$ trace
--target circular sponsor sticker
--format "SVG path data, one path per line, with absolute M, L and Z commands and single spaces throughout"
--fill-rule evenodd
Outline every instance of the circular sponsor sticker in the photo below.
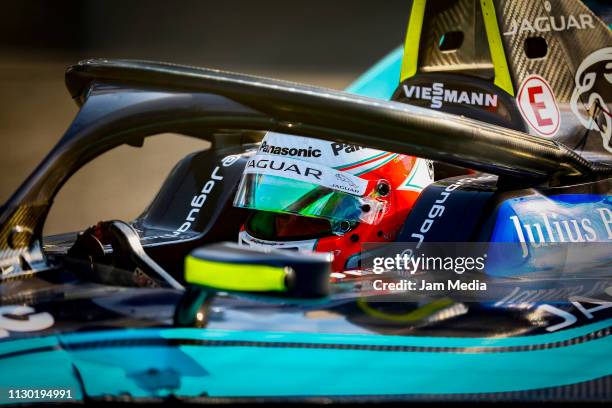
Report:
M 520 111 L 523 117 L 529 124 L 539 135 L 549 137 L 554 136 L 557 132 L 560 126 L 560 112 L 553 92 L 550 86 L 545 79 L 537 75 L 530 75 L 523 83 L 520 88 L 517 98 Z

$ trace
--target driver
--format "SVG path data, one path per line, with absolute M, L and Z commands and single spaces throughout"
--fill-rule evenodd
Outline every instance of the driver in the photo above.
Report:
M 341 272 L 357 268 L 362 243 L 380 243 L 393 241 L 423 188 L 433 181 L 433 166 L 429 160 L 377 150 L 361 146 L 297 136 L 268 132 L 257 152 L 247 163 L 234 202 L 234 206 L 252 210 L 239 235 L 239 241 L 242 245 L 270 247 L 295 250 L 325 252 L 333 254 L 332 271 Z

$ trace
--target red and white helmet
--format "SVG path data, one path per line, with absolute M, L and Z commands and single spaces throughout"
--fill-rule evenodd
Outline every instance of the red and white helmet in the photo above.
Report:
M 433 181 L 433 166 L 429 160 L 372 149 L 355 145 L 269 132 L 265 136 L 257 153 L 248 161 L 233 204 L 237 207 L 254 210 L 240 233 L 239 242 L 244 245 L 273 247 L 309 251 L 333 253 L 333 271 L 340 272 L 351 268 L 350 258 L 361 253 L 361 244 L 393 241 L 423 188 Z

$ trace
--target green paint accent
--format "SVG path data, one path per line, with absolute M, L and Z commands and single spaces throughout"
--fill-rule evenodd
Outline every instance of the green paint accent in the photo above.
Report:
M 286 272 L 285 268 L 264 265 L 229 263 L 217 262 L 199 259 L 192 256 L 187 256 L 185 260 L 185 280 L 189 283 L 222 290 L 256 292 L 264 292 L 277 291 L 282 292 L 287 290 L 285 282 Z
M 494 67 L 495 77 L 494 84 L 505 91 L 514 97 L 514 91 L 511 77 L 509 71 L 505 53 L 494 6 L 493 0 L 480 0 L 481 6 L 491 56 Z
M 420 45 L 420 41 L 426 5 L 426 0 L 413 0 L 404 47 L 404 55 L 400 77 L 400 82 L 402 82 L 408 78 L 412 77 L 417 73 L 418 59 Z
M 377 169 L 383 166 L 398 156 L 398 154 L 394 154 L 392 155 L 379 164 L 371 168 L 365 170 L 354 175 L 359 176 L 369 172 Z
M 369 157 L 362 160 L 357 161 L 352 163 L 346 164 L 339 166 L 333 168 L 335 169 L 341 169 L 354 166 L 354 165 L 362 163 L 385 155 L 388 152 L 383 152 Z
M 422 186 L 419 186 L 411 184 L 412 181 L 418 172 L 419 168 L 420 167 L 422 162 L 421 160 L 417 160 L 417 164 L 411 176 L 408 180 L 404 185 L 404 186 L 408 187 L 412 187 L 422 189 Z

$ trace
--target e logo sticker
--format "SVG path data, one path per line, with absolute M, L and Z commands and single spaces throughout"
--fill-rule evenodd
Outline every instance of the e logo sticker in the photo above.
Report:
M 518 94 L 517 100 L 521 114 L 533 130 L 534 129 L 540 136 L 550 137 L 554 136 L 560 128 L 560 112 L 553 92 L 550 86 L 545 79 L 537 75 L 530 75 L 523 83 Z

